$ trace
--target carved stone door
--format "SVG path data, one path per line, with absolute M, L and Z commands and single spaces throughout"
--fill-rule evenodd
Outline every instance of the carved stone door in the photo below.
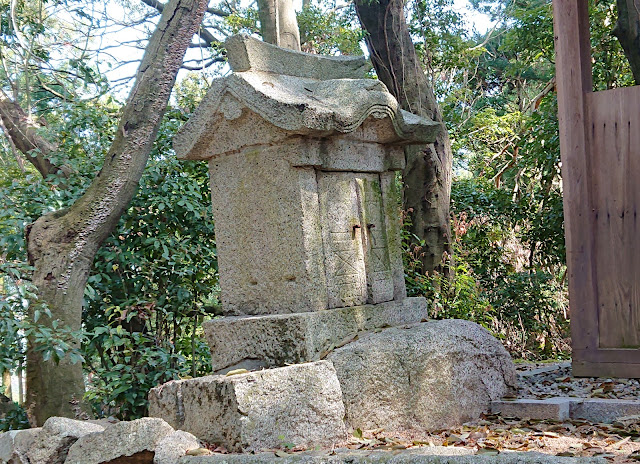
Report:
M 345 307 L 366 304 L 373 304 L 392 300 L 394 296 L 394 286 L 390 263 L 384 203 L 379 174 L 344 172 L 326 172 L 318 171 L 318 186 L 329 308 Z

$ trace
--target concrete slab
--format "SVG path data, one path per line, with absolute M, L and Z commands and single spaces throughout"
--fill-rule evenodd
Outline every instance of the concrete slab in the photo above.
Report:
M 562 421 L 570 419 L 579 419 L 597 423 L 611 423 L 624 417 L 640 415 L 640 401 L 628 400 L 563 397 L 555 397 L 542 400 L 532 399 L 502 400 L 492 402 L 491 413 L 512 417 L 545 420 L 555 420 Z
M 573 419 L 583 419 L 592 422 L 607 423 L 611 423 L 626 416 L 635 416 L 640 415 L 640 401 L 626 400 L 596 399 L 582 399 L 580 400 L 572 400 L 570 408 L 570 417 Z
M 491 407 L 491 413 L 498 414 L 508 417 L 527 418 L 541 420 L 554 420 L 563 421 L 570 418 L 570 404 L 571 402 L 569 398 L 552 398 L 543 400 L 527 399 L 507 400 L 493 401 Z

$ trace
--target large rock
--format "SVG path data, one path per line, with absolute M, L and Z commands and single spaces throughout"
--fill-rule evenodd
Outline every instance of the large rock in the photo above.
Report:
M 165 437 L 174 432 L 173 428 L 162 419 L 152 418 L 143 418 L 129 422 L 123 421 L 110 426 L 102 431 L 87 435 L 78 440 L 70 449 L 65 464 L 152 464 L 156 447 Z
M 176 464 L 179 458 L 186 455 L 187 451 L 200 448 L 200 443 L 198 439 L 190 433 L 178 430 L 164 437 L 158 444 L 155 449 L 154 464 Z
M 340 387 L 335 370 L 329 361 L 316 362 L 229 376 L 211 376 L 171 382 L 151 390 L 149 397 L 151 416 L 161 417 L 178 429 L 184 430 L 209 443 L 220 444 L 233 451 L 253 451 L 281 447 L 285 442 L 308 447 L 319 446 L 330 446 L 347 438 L 343 421 L 344 409 Z
M 381 427 L 389 430 L 442 429 L 462 424 L 490 410 L 491 402 L 502 397 L 517 385 L 517 377 L 511 358 L 502 345 L 483 328 L 475 323 L 459 320 L 443 320 L 426 322 L 404 328 L 390 328 L 378 333 L 372 333 L 335 351 L 328 357 L 334 364 L 342 388 L 348 425 L 365 429 Z
M 50 417 L 44 424 L 41 431 L 37 436 L 33 444 L 27 452 L 27 456 L 30 463 L 47 464 L 60 464 L 64 463 L 70 448 L 78 439 L 88 434 L 104 430 L 103 426 L 85 421 L 80 421 L 62 417 Z
M 229 370 L 240 368 L 254 369 L 268 367 L 277 367 L 316 360 L 324 354 L 360 332 L 379 328 L 420 322 L 428 316 L 425 298 L 407 298 L 373 305 L 366 305 L 312 312 L 243 317 L 227 317 L 204 322 L 203 327 L 211 352 L 213 372 L 224 373 Z
M 14 430 L 4 433 L 0 433 L 0 464 L 29 464 L 27 456 L 27 451 L 31 448 L 42 428 L 33 428 L 24 430 Z

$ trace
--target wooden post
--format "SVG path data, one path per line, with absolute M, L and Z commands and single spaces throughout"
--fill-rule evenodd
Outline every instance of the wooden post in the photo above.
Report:
M 592 79 L 587 0 L 553 0 L 556 56 L 556 75 L 558 99 L 560 142 L 562 164 L 565 235 L 569 284 L 574 371 L 579 363 L 582 351 L 596 348 L 598 340 L 597 328 L 591 324 L 592 318 L 586 315 L 591 311 L 597 311 L 597 300 L 596 271 L 594 267 L 592 200 L 589 186 L 590 168 L 586 142 L 585 111 L 585 94 L 592 91 Z

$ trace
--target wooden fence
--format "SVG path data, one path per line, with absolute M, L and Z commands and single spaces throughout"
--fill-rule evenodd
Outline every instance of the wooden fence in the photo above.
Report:
M 587 0 L 553 0 L 556 49 L 556 76 L 558 95 L 566 241 L 573 354 L 573 374 L 577 376 L 640 377 L 640 216 L 640 86 L 593 92 Z

